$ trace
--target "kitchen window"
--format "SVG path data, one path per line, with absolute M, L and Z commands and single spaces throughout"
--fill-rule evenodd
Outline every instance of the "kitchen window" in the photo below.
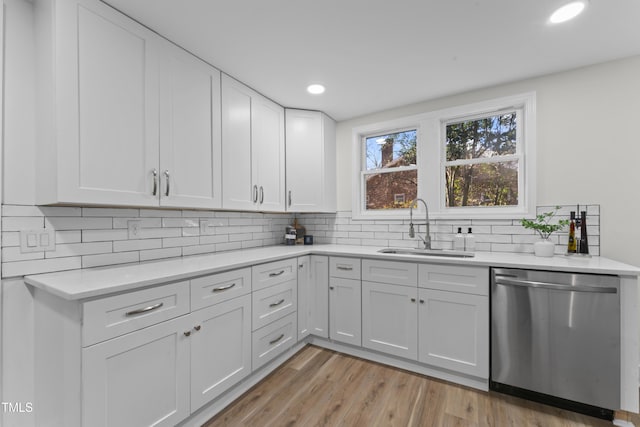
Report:
M 535 214 L 535 93 L 530 93 L 442 110 L 354 129 L 354 159 L 353 218 L 360 219 L 406 218 L 412 200 L 419 196 L 427 202 L 432 218 L 517 218 Z
M 406 203 L 416 198 L 418 185 L 417 177 L 416 129 L 407 129 L 381 135 L 377 134 L 366 136 L 362 139 L 364 144 L 363 151 L 365 155 L 361 179 L 366 197 L 365 210 L 370 211 L 407 209 Z

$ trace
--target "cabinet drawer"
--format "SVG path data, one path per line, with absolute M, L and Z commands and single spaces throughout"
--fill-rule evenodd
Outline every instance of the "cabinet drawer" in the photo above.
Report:
M 489 271 L 488 267 L 428 264 L 420 264 L 418 272 L 418 279 L 419 287 L 440 290 L 480 295 L 488 295 L 489 291 Z
M 287 282 L 275 285 L 271 287 L 253 292 L 252 297 L 252 325 L 254 330 L 264 326 L 284 316 L 296 311 L 297 305 L 297 280 L 292 280 Z
M 297 280 L 297 258 L 258 265 L 252 267 L 252 287 L 253 291 L 258 290 L 291 280 Z
M 252 335 L 252 345 L 253 351 L 252 364 L 253 370 L 255 370 L 284 352 L 292 346 L 296 341 L 297 328 L 296 313 L 292 313 L 287 316 L 272 323 L 256 331 Z
M 391 284 L 411 286 L 417 286 L 418 267 L 416 263 L 390 261 L 370 260 L 362 260 L 362 280 L 373 282 Z
M 189 286 L 188 280 L 174 283 L 85 302 L 83 306 L 83 316 L 82 339 L 84 347 L 152 325 L 188 313 L 190 309 Z
M 196 310 L 243 295 L 247 294 L 251 292 L 251 268 L 246 268 L 202 277 L 191 280 L 191 309 Z
M 361 276 L 361 262 L 359 258 L 330 257 L 330 266 L 329 271 L 330 273 L 330 277 L 334 277 L 360 280 Z

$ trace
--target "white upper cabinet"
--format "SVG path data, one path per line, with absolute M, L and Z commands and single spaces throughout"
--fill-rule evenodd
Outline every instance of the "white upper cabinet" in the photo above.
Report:
M 231 77 L 222 75 L 222 117 L 223 199 L 222 208 L 229 209 L 271 211 L 285 211 L 284 197 L 285 168 L 284 141 L 284 109 Z
M 219 72 L 176 47 L 132 20 L 97 0 L 36 0 L 39 73 L 38 183 L 36 200 L 38 204 L 82 204 L 143 206 L 220 207 L 219 150 Z
M 164 46 L 162 57 L 160 103 L 160 168 L 158 172 L 161 176 L 160 202 L 162 206 L 180 207 L 221 208 L 221 130 L 220 107 L 220 72 L 182 49 L 168 42 Z
M 335 122 L 321 112 L 304 110 L 286 109 L 286 169 L 287 185 L 286 198 L 287 210 L 293 212 L 336 212 L 336 145 Z

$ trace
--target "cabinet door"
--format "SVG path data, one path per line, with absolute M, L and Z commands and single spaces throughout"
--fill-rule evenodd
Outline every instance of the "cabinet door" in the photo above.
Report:
M 255 176 L 253 184 L 258 186 L 258 209 L 268 211 L 285 211 L 285 157 L 284 134 L 284 109 L 268 99 L 256 94 L 252 100 L 251 128 L 252 140 L 252 157 L 253 169 Z
M 419 289 L 419 361 L 425 363 L 458 372 L 486 379 L 489 373 L 489 320 L 488 297 L 483 296 L 427 289 Z
M 253 182 L 257 179 L 253 176 L 251 146 L 252 142 L 251 117 L 252 97 L 258 95 L 254 91 L 226 75 L 222 75 L 222 172 L 223 200 L 222 207 L 226 209 L 255 210 L 258 199 L 258 185 Z
M 309 308 L 309 325 L 310 333 L 317 336 L 325 338 L 329 338 L 329 262 L 327 256 L 311 255 L 311 274 Z
M 92 426 L 173 426 L 189 415 L 189 352 L 190 338 L 183 333 L 191 328 L 188 316 L 183 316 L 98 344 L 83 349 L 82 376 L 83 405 L 82 413 L 83 425 Z
M 286 109 L 286 166 L 287 188 L 287 210 L 294 212 L 316 212 L 322 209 L 325 191 L 324 184 L 325 171 L 324 166 L 324 154 L 322 126 L 322 112 Z
M 298 288 L 297 295 L 298 299 L 297 316 L 298 314 L 297 321 L 298 333 L 297 338 L 299 342 L 310 334 L 311 311 L 312 297 L 312 287 L 313 285 L 311 271 L 311 265 L 310 261 L 311 255 L 297 258 L 298 264 Z
M 330 331 L 329 336 L 333 340 L 359 346 L 361 346 L 361 284 L 359 280 L 336 278 L 331 277 L 330 280 L 329 292 L 330 296 Z
M 160 202 L 162 206 L 189 208 L 221 208 L 221 192 L 220 76 L 219 71 L 185 51 L 168 42 L 164 46 L 162 54 L 160 105 L 161 109 L 160 134 L 160 176 L 162 184 L 160 190 Z
M 47 147 L 43 147 L 41 164 L 43 170 L 55 168 L 58 175 L 55 201 L 45 197 L 44 202 L 58 202 L 158 206 L 157 196 L 153 196 L 153 171 L 158 169 L 158 37 L 137 23 L 100 2 L 78 0 L 55 2 L 54 46 L 53 50 L 55 71 L 52 76 L 55 80 L 53 124 L 57 148 L 56 153 L 49 153 Z M 50 191 L 56 180 L 49 177 L 40 184 L 39 192 L 50 196 L 56 190 Z
M 191 370 L 191 411 L 193 412 L 231 387 L 251 372 L 251 296 L 245 295 L 192 313 Z
M 410 359 L 417 360 L 418 325 L 417 288 L 387 284 L 368 282 L 362 281 L 362 335 L 363 347 Z

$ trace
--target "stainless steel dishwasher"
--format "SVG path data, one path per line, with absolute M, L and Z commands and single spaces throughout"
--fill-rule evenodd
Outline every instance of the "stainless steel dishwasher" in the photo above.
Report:
M 614 410 L 620 408 L 620 282 L 617 276 L 566 273 L 530 270 L 494 268 L 491 275 L 491 389 L 611 420 Z

